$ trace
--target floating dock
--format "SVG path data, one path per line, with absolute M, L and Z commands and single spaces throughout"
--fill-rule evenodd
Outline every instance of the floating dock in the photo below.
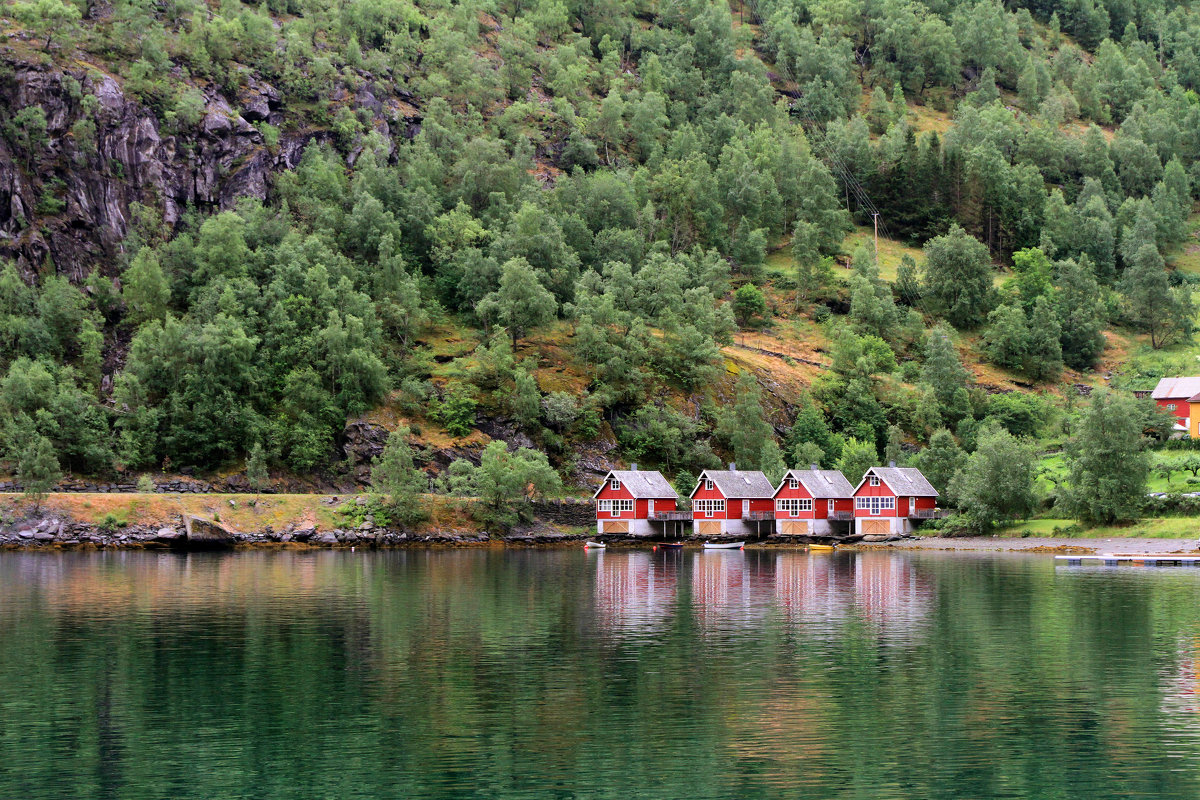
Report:
M 1064 563 L 1068 565 L 1091 565 L 1114 566 L 1126 565 L 1139 566 L 1200 566 L 1200 553 L 1122 554 L 1121 553 L 1097 555 L 1061 555 L 1055 556 L 1055 561 Z

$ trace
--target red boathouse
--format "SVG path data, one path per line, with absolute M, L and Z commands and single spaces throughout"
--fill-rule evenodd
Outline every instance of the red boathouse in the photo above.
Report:
M 761 471 L 739 471 L 733 463 L 728 471 L 704 470 L 691 494 L 693 531 L 697 536 L 751 536 L 759 533 L 762 522 L 774 522 L 774 486 Z
M 839 470 L 820 470 L 817 464 L 812 464 L 809 470 L 790 470 L 784 477 L 774 495 L 776 527 L 777 535 L 788 536 L 826 535 L 832 533 L 832 522 L 851 523 L 854 518 L 854 488 Z
M 854 492 L 854 512 L 857 534 L 880 535 L 904 533 L 912 530 L 912 520 L 929 519 L 938 517 L 937 502 L 938 493 L 918 469 L 894 467 L 894 463 L 887 467 L 874 467 L 868 470 Z
M 594 495 L 596 503 L 597 534 L 649 535 L 656 532 L 651 523 L 685 516 L 676 511 L 678 494 L 663 475 L 659 471 L 639 471 L 635 463 L 630 470 L 612 470 L 605 476 L 604 481 Z
M 1200 412 L 1200 377 L 1168 377 L 1160 379 L 1151 395 L 1158 407 L 1172 413 L 1176 419 L 1174 428 L 1176 432 L 1185 434 L 1200 439 L 1200 413 L 1192 414 L 1194 408 Z

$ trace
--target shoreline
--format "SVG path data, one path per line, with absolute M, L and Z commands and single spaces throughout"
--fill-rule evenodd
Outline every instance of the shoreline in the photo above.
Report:
M 485 532 L 445 531 L 418 533 L 395 531 L 377 531 L 367 534 L 347 530 L 245 533 L 237 531 L 232 538 L 219 541 L 188 540 L 186 532 L 173 528 L 124 530 L 119 533 L 105 531 L 86 524 L 68 523 L 53 531 L 28 529 L 12 534 L 0 534 L 0 552 L 53 552 L 123 550 L 175 551 L 179 552 L 343 549 L 474 548 L 556 548 L 581 547 L 593 534 L 543 530 L 493 534 Z M 1030 537 L 1026 538 L 981 537 L 904 539 L 891 542 L 846 544 L 838 547 L 841 552 L 869 552 L 994 553 L 1032 555 L 1085 555 L 1115 552 L 1139 554 L 1200 553 L 1200 544 L 1195 539 Z M 792 542 L 749 542 L 745 549 L 804 551 L 808 546 Z M 647 550 L 657 543 L 638 541 L 616 541 L 608 544 L 615 551 Z M 700 541 L 685 542 L 688 550 L 700 550 Z
M 860 545 L 854 549 L 950 552 L 991 552 L 1060 555 L 1075 555 L 1100 554 L 1113 552 L 1143 554 L 1200 553 L 1200 542 L 1195 538 L 1098 537 L 1031 537 L 1022 538 L 1002 537 L 937 537 L 908 539 L 870 545 Z

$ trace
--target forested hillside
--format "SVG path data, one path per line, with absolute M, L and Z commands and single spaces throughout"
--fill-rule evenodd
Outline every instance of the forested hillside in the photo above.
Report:
M 471 491 L 480 474 L 455 456 L 475 463 L 490 439 L 536 449 L 566 482 L 583 483 L 613 462 L 639 460 L 685 483 L 695 471 L 727 460 L 773 472 L 814 461 L 852 471 L 881 458 L 922 459 L 947 484 L 981 442 L 1016 436 L 1060 443 L 1080 385 L 1102 384 L 1094 368 L 1120 366 L 1121 387 L 1190 365 L 1196 245 L 1189 220 L 1200 169 L 1200 15 L 1187 3 L 1152 1 L 761 0 L 757 3 L 540 0 L 195 2 L 17 0 L 6 4 L 0 59 L 0 404 L 5 454 L 17 475 L 44 472 L 51 459 L 73 473 L 240 470 L 247 456 L 280 474 L 353 479 L 382 444 L 375 423 L 401 430 L 439 489 Z M 913 455 L 934 440 L 943 461 Z M 870 230 L 877 218 L 883 248 L 876 259 Z

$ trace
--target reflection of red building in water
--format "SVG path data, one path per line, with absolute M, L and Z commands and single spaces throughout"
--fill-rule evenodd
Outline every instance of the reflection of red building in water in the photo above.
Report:
M 647 552 L 634 551 L 626 553 L 602 552 L 595 554 L 597 572 L 595 586 L 597 615 L 603 626 L 615 629 L 653 629 L 659 627 L 672 611 L 676 600 L 678 570 L 676 560 L 670 556 L 663 558 Z
M 865 618 L 888 629 L 905 628 L 925 617 L 933 599 L 933 588 L 907 557 L 879 552 L 862 552 L 855 555 L 854 588 L 855 603 Z
M 703 620 L 737 624 L 758 621 L 771 607 L 774 594 L 774 566 L 768 557 L 733 550 L 727 551 L 706 551 L 695 554 L 692 565 L 691 593 L 693 609 Z
M 1162 711 L 1188 716 L 1176 718 L 1178 720 L 1186 719 L 1185 726 L 1192 730 L 1194 736 L 1200 735 L 1200 673 L 1200 637 L 1182 635 L 1179 640 L 1176 656 L 1178 660 L 1178 666 L 1174 671 L 1165 673 L 1162 700 Z
M 846 580 L 839 582 L 836 572 L 837 559 L 825 555 L 813 556 L 800 553 L 780 553 L 776 559 L 775 595 L 777 600 L 788 613 L 838 618 L 844 617 L 850 605 L 850 598 L 845 590 Z
M 775 597 L 792 618 L 837 621 L 856 615 L 871 623 L 884 633 L 907 632 L 926 615 L 933 599 L 933 587 L 907 557 L 898 554 L 863 552 L 848 557 L 841 555 L 810 555 L 799 553 L 781 553 L 776 558 Z

